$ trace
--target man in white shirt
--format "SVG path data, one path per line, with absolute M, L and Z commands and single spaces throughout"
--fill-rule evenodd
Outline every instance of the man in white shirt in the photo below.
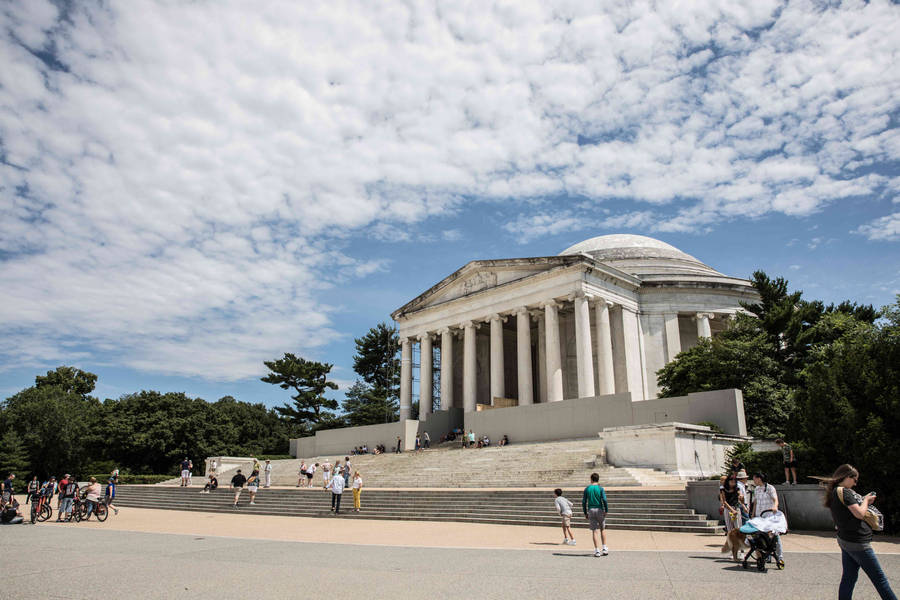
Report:
M 338 475 L 334 475 L 326 487 L 332 491 L 332 504 L 331 509 L 335 514 L 339 514 L 340 510 L 340 504 L 344 486 L 344 478 Z
M 269 488 L 271 484 L 271 478 L 272 466 L 270 460 L 266 458 L 264 470 L 265 476 L 265 480 L 264 487 Z

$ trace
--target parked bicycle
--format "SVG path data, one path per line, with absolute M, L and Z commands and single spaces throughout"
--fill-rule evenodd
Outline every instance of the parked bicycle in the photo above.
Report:
M 89 501 L 82 497 L 76 498 L 75 505 L 73 509 L 73 516 L 76 522 L 89 519 L 88 511 L 89 505 L 92 501 Z M 108 509 L 105 502 L 99 501 L 95 501 L 91 514 L 96 516 L 98 521 L 103 522 L 108 518 Z
M 52 514 L 52 510 L 50 498 L 43 494 L 34 497 L 31 504 L 31 523 L 33 524 L 38 521 L 43 522 L 51 518 Z

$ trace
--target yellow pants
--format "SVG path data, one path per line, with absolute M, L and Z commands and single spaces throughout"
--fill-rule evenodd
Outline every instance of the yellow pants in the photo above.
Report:
M 354 508 L 358 510 L 361 506 L 360 501 L 361 493 L 361 489 L 357 489 L 355 488 L 352 490 L 353 492 Z

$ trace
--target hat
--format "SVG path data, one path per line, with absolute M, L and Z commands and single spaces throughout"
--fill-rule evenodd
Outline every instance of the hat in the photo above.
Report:
M 748 479 L 748 475 L 744 469 L 740 469 L 736 475 L 737 480 L 738 479 Z

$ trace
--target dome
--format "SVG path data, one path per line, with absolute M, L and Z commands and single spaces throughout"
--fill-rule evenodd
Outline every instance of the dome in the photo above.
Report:
M 621 234 L 611 234 L 592 238 L 578 243 L 564 250 L 560 255 L 588 254 L 598 261 L 637 276 L 678 274 L 691 275 L 722 275 L 692 256 L 662 241 L 641 235 Z

